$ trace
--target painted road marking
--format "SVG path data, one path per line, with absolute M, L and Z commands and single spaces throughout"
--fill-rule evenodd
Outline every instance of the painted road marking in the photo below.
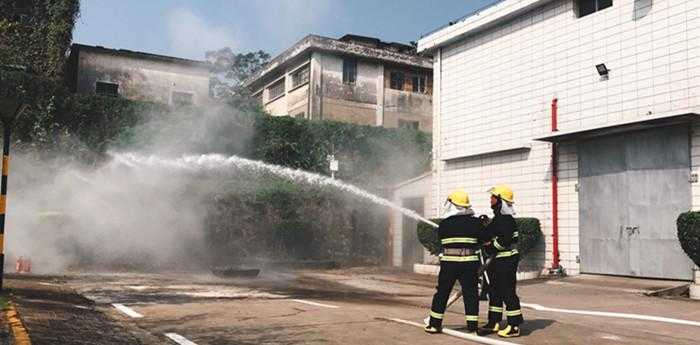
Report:
M 700 322 L 687 320 L 662 317 L 638 314 L 634 314 L 610 312 L 591 311 L 583 310 L 577 310 L 554 308 L 547 307 L 537 304 L 521 303 L 521 306 L 539 311 L 546 311 L 564 313 L 585 315 L 618 318 L 634 319 L 639 320 L 662 322 L 700 327 Z
M 478 343 L 492 345 L 517 345 L 516 343 L 508 342 L 500 340 L 479 336 L 475 334 L 470 334 L 457 331 L 451 329 L 443 328 L 442 332 L 447 335 L 463 339 L 472 341 Z M 422 328 L 425 327 L 424 325 L 419 323 L 401 319 L 393 318 L 376 318 L 376 319 L 404 324 L 418 327 Z
M 28 333 L 18 314 L 16 309 L 14 305 L 10 304 L 6 310 L 6 316 L 12 332 L 14 339 L 14 344 L 19 345 L 31 345 L 31 341 Z
M 165 336 L 177 343 L 181 345 L 197 345 L 197 344 L 176 333 L 166 333 Z
M 294 301 L 300 303 L 316 306 L 336 309 L 334 308 L 339 308 L 341 307 L 337 306 L 325 304 L 309 301 L 298 299 L 291 299 L 291 301 Z
M 124 305 L 123 304 L 113 303 L 112 306 L 123 313 L 133 318 L 141 318 L 144 316 L 143 315 Z

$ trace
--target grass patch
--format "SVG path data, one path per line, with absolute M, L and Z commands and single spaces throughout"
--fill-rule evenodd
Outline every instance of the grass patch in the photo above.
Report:
M 5 294 L 0 294 L 0 310 L 3 310 L 9 307 L 9 299 L 7 295 Z

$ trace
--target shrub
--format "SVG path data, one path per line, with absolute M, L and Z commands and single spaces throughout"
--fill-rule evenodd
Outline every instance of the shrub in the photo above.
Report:
M 535 247 L 542 237 L 542 234 L 539 220 L 535 218 L 515 218 L 519 234 L 517 248 L 519 250 L 521 257 L 526 255 L 531 249 Z M 439 239 L 437 235 L 436 229 L 429 225 L 421 222 L 417 225 L 418 238 L 421 243 L 432 255 L 436 255 L 440 253 L 442 249 Z M 439 224 L 442 219 L 432 219 L 432 221 Z
M 219 263 L 238 264 L 258 260 L 282 261 L 287 260 L 309 260 L 334 261 L 341 264 L 379 264 L 385 260 L 387 211 L 367 202 L 347 197 L 334 191 L 312 186 L 299 185 L 286 181 L 268 177 L 256 178 L 251 177 L 243 181 L 229 181 L 223 186 L 218 186 L 219 193 L 208 202 L 205 229 L 210 253 Z
M 700 266 L 700 212 L 693 212 L 691 211 L 680 214 L 677 220 L 677 229 L 679 242 L 682 248 L 688 256 L 696 265 Z
M 433 255 L 437 255 L 441 252 L 442 248 L 440 241 L 437 234 L 437 229 L 430 225 L 426 223 L 422 222 L 418 222 L 417 229 L 418 239 L 423 246 Z M 439 224 L 442 219 L 431 219 L 434 223 Z

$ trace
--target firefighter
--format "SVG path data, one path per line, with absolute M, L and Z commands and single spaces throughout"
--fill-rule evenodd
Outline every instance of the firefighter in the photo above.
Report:
M 425 328 L 427 333 L 440 333 L 448 299 L 456 280 L 459 280 L 463 295 L 467 328 L 469 332 L 476 332 L 478 328 L 478 289 L 479 249 L 485 241 L 489 239 L 480 220 L 474 216 L 474 212 L 471 208 L 468 194 L 460 190 L 450 194 L 445 204 L 445 211 L 437 232 L 443 248 L 440 258 L 440 267 L 437 290 L 433 297 L 429 320 Z
M 482 327 L 480 333 L 487 334 L 497 332 L 500 337 L 516 337 L 520 335 L 519 327 L 523 321 L 519 299 L 516 293 L 516 274 L 519 261 L 519 255 L 516 247 L 518 236 L 517 226 L 513 217 L 515 213 L 513 206 L 514 200 L 513 191 L 508 186 L 500 185 L 489 190 L 494 217 L 486 227 L 485 233 L 493 240 L 486 246 L 486 250 L 494 259 L 488 269 L 488 274 L 491 280 L 491 289 L 489 293 L 489 304 L 488 323 Z M 504 311 L 503 304 L 505 304 L 505 313 L 507 317 L 507 325 L 500 329 L 500 323 Z

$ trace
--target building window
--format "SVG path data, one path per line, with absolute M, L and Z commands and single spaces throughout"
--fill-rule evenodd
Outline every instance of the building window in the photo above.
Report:
M 193 95 L 192 93 L 184 92 L 173 91 L 171 97 L 171 102 L 172 104 L 177 106 L 192 105 L 193 103 Z
M 403 90 L 404 88 L 404 74 L 401 72 L 391 72 L 390 75 L 390 88 L 392 89 L 399 90 Z
M 596 12 L 612 6 L 613 4 L 613 0 L 576 0 L 575 2 L 576 6 L 577 14 L 579 18 Z
M 353 84 L 356 82 L 357 72 L 357 60 L 350 58 L 344 58 L 343 61 L 343 83 L 348 84 Z
M 285 79 L 283 78 L 276 82 L 272 85 L 268 87 L 268 102 L 276 99 L 284 95 L 285 91 Z
M 118 91 L 119 85 L 115 83 L 106 82 L 102 82 L 98 81 L 99 82 L 96 82 L 95 90 L 96 94 L 106 96 L 116 97 L 119 95 Z
M 412 78 L 413 88 L 413 92 L 421 93 L 425 93 L 427 89 L 427 77 L 425 76 L 415 76 Z
M 419 121 L 413 121 L 403 120 L 399 119 L 398 124 L 399 128 L 408 129 L 418 130 L 419 128 Z
M 293 72 L 292 76 L 292 88 L 296 88 L 309 82 L 309 66 L 307 65 L 304 67 L 300 68 Z

